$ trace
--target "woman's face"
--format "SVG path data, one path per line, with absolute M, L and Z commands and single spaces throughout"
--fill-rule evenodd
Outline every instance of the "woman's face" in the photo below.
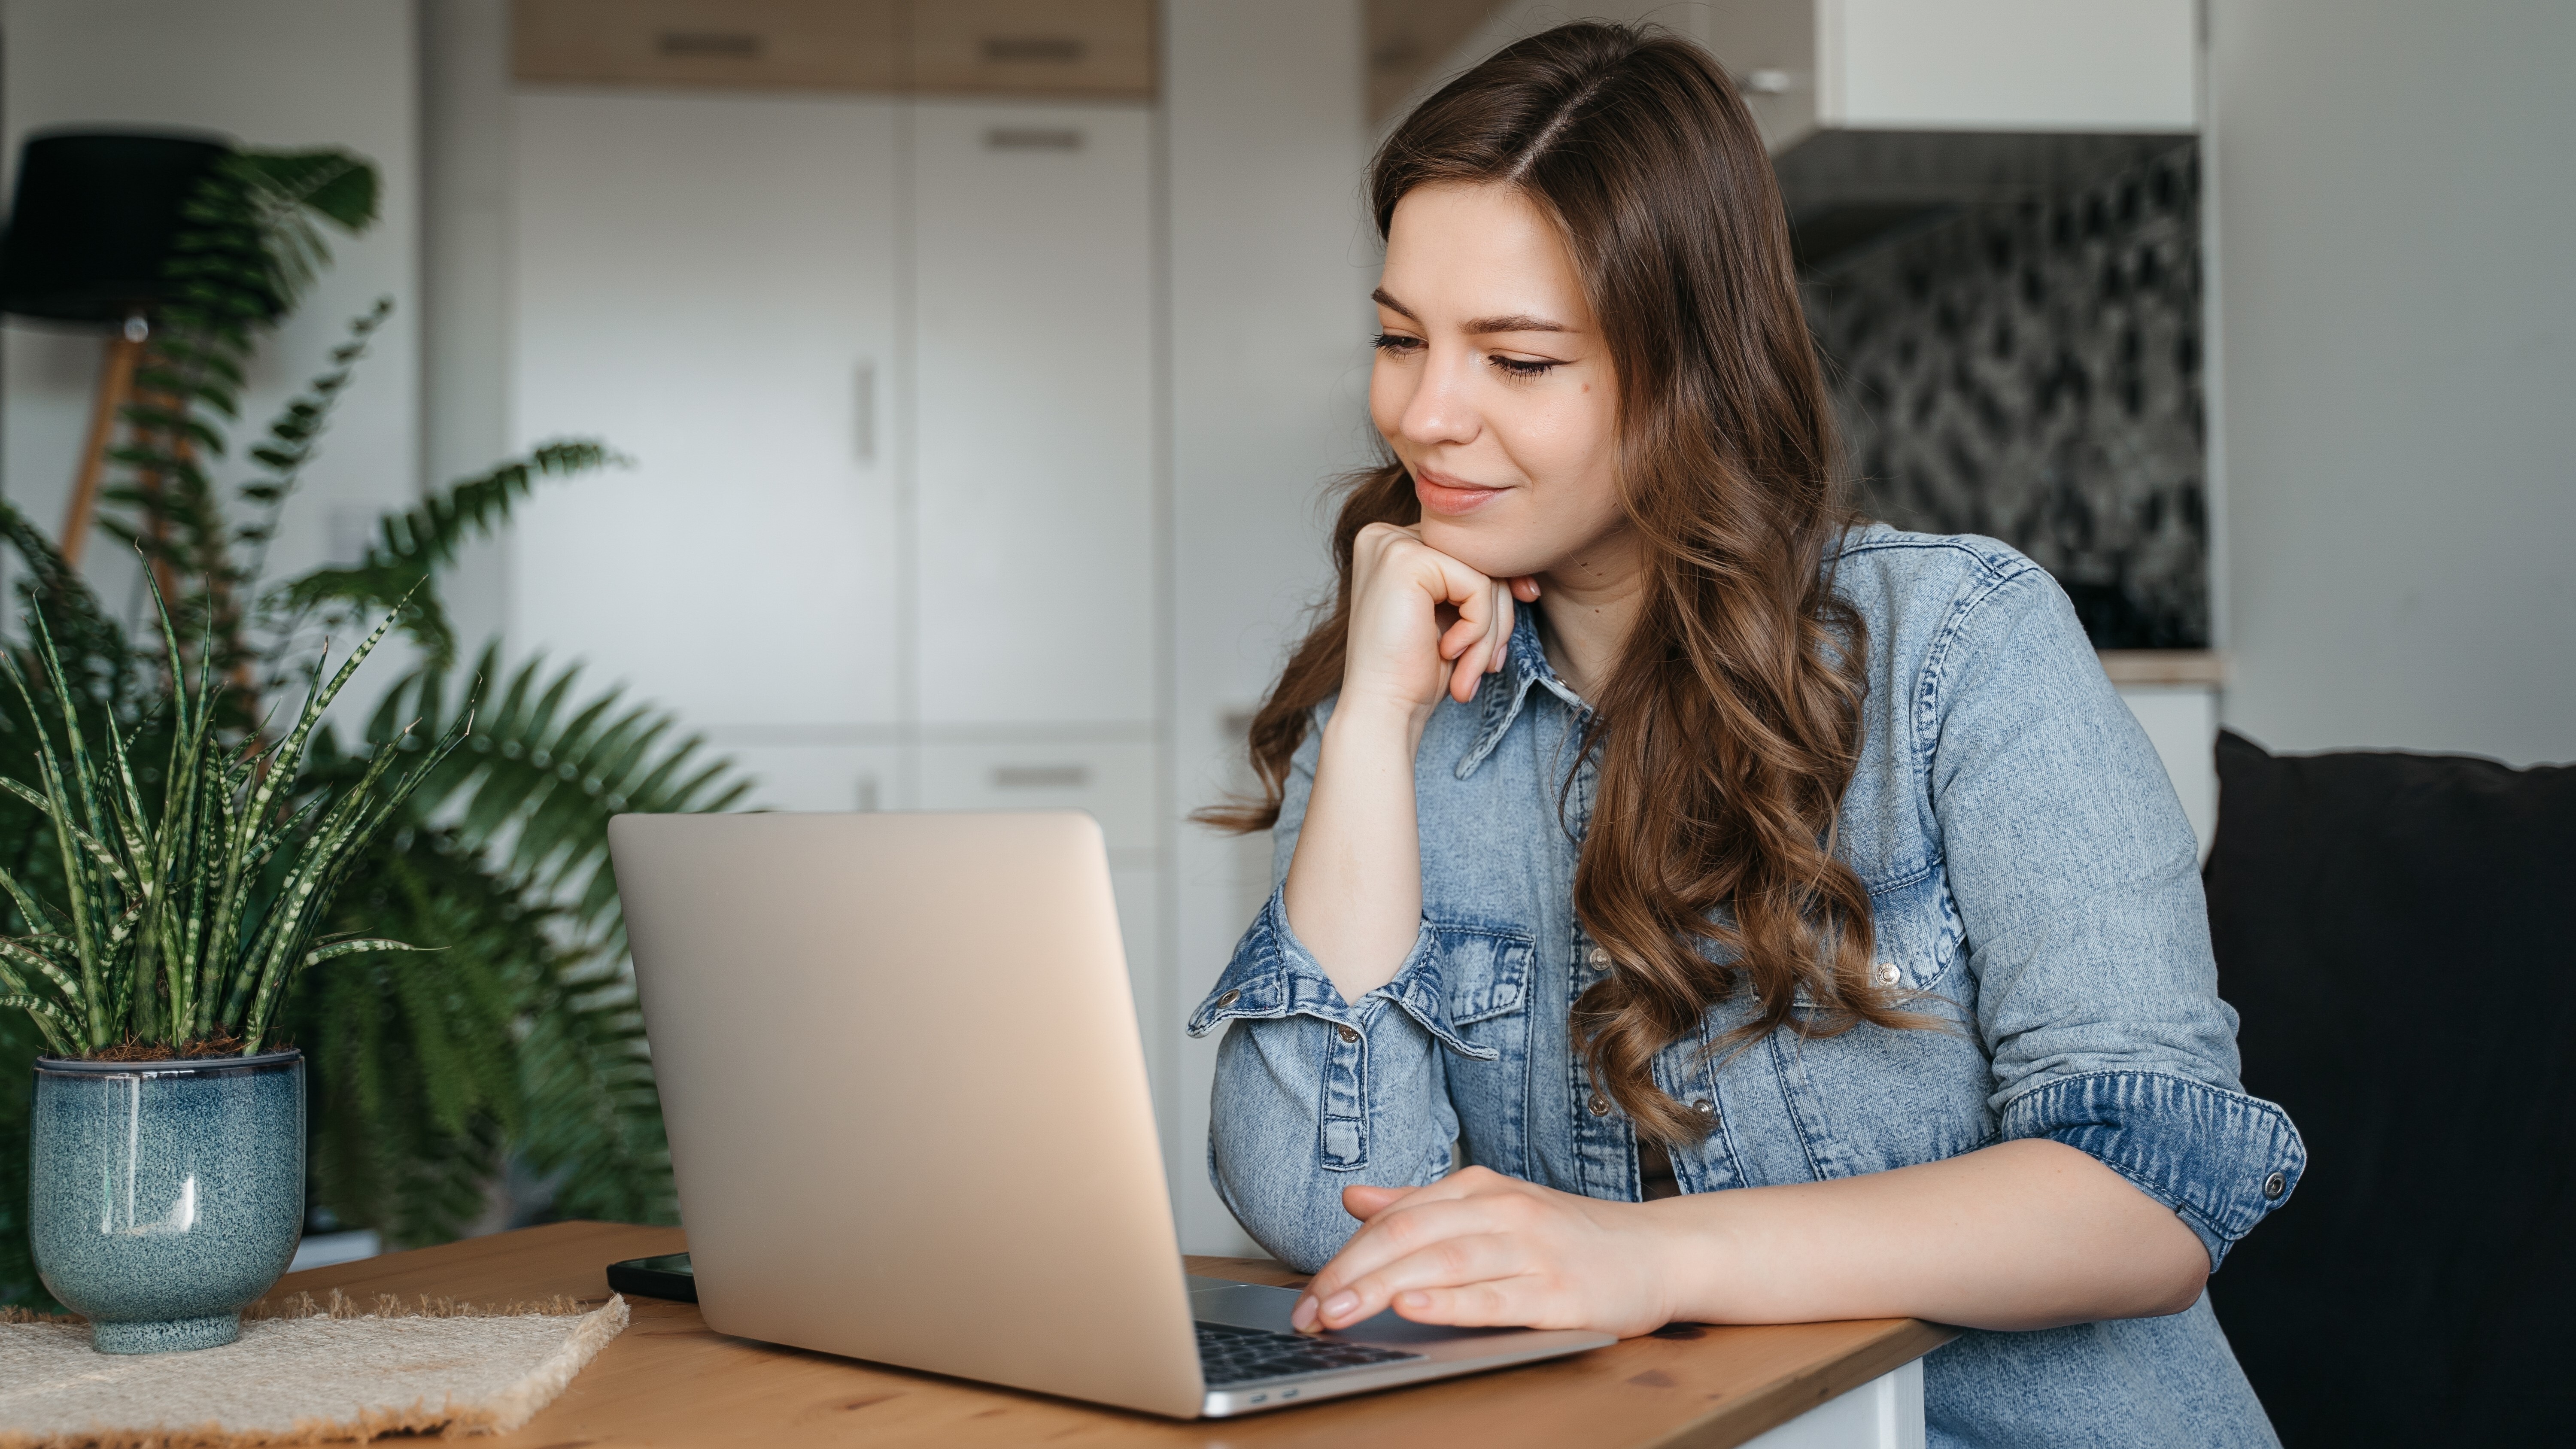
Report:
M 1604 545 L 1625 528 L 1616 494 L 1615 381 L 1609 355 L 1557 228 L 1522 192 L 1498 185 L 1441 184 L 1418 187 L 1404 195 L 1393 215 L 1377 302 L 1380 331 L 1370 393 L 1372 421 L 1415 480 L 1425 543 L 1490 576 L 1554 575 L 1598 569 Z

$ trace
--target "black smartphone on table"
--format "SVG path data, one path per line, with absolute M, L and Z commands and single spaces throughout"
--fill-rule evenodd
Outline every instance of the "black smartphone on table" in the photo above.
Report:
M 619 1293 L 695 1303 L 697 1296 L 690 1256 L 686 1252 L 626 1260 L 609 1265 L 606 1271 L 608 1287 Z

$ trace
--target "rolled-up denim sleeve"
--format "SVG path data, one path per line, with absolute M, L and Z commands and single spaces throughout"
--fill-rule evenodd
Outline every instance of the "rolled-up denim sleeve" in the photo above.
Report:
M 1480 1058 L 1494 1054 L 1460 1040 L 1447 1019 L 1434 933 L 1426 927 L 1393 980 L 1348 1004 L 1291 928 L 1284 904 L 1284 877 L 1311 788 L 1320 742 L 1321 712 L 1294 760 L 1275 838 L 1273 890 L 1215 985 L 1187 1023 L 1193 1037 L 1223 1028 L 1214 1082 L 1209 1147 L 1211 1177 L 1223 1201 L 1249 1234 L 1278 1259 L 1310 1273 L 1329 1261 L 1358 1226 L 1339 1202 L 1348 1185 L 1415 1186 L 1447 1174 L 1458 1127 L 1442 1075 L 1442 1046 Z
M 2179 1215 L 2205 1243 L 2214 1270 L 2234 1243 L 2291 1194 L 2305 1166 L 2305 1148 L 2286 1112 L 2241 1090 L 2234 1011 L 2220 999 L 2193 834 L 2165 770 L 2137 721 L 2109 684 L 2061 589 L 2027 564 L 1962 595 L 1910 701 L 1944 853 L 1976 983 L 1976 1023 L 1996 1079 L 1990 1101 L 2005 1139 L 2049 1137 L 2089 1153 Z

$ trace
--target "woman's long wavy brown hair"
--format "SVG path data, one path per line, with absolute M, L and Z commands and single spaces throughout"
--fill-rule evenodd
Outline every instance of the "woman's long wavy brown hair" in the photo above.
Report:
M 1871 979 L 1872 931 L 1867 889 L 1834 849 L 1835 815 L 1858 761 L 1866 643 L 1863 620 L 1832 592 L 1830 552 L 1853 517 L 1841 501 L 1827 395 L 1799 300 L 1782 204 L 1755 124 L 1721 69 L 1697 47 L 1655 30 L 1582 22 L 1506 47 L 1423 103 L 1386 142 L 1371 167 L 1371 198 L 1381 239 L 1402 196 L 1427 183 L 1516 186 L 1559 223 L 1616 365 L 1622 502 L 1644 559 L 1644 594 L 1630 638 L 1601 688 L 1584 749 L 1597 752 L 1599 785 L 1573 888 L 1578 917 L 1614 965 L 1574 1003 L 1575 1036 L 1596 1079 L 1652 1137 L 1677 1141 L 1703 1136 L 1707 1125 L 1655 1085 L 1651 1060 L 1749 979 L 1759 1009 L 1739 1040 L 1787 1025 L 1810 1036 L 1913 1023 Z M 1266 798 L 1201 817 L 1240 831 L 1270 828 L 1312 709 L 1341 685 L 1355 536 L 1370 522 L 1417 523 L 1420 509 L 1405 468 L 1391 461 L 1351 478 L 1331 539 L 1340 585 L 1253 720 L 1250 752 Z

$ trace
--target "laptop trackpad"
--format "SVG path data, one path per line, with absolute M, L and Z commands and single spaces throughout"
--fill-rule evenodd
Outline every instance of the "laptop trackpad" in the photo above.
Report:
M 1289 1318 L 1300 1295 L 1296 1290 L 1193 1276 L 1187 1279 L 1193 1316 L 1196 1320 L 1284 1333 L 1296 1332 Z M 1405 1345 L 1454 1342 L 1512 1334 L 1523 1330 L 1511 1329 L 1467 1328 L 1419 1324 L 1407 1320 L 1388 1310 L 1332 1335 L 1337 1338 L 1367 1343 Z

